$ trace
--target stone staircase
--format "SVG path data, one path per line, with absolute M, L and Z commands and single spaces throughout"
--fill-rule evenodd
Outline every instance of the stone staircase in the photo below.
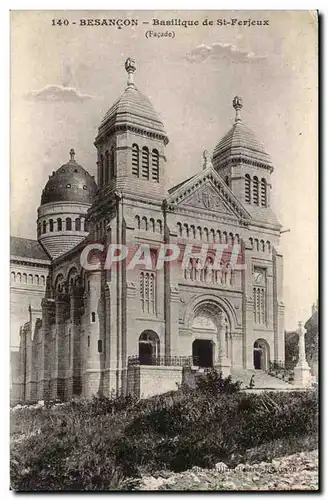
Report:
M 254 375 L 253 381 L 254 383 L 252 390 L 256 391 L 259 390 L 278 390 L 289 391 L 287 390 L 295 391 L 301 388 L 293 384 L 284 381 L 276 377 L 272 376 L 261 370 L 243 369 L 231 369 L 231 377 L 234 382 L 238 380 L 242 382 L 241 388 L 244 389 L 249 387 L 251 377 Z

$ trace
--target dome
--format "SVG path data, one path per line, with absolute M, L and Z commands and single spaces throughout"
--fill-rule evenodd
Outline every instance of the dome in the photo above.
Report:
M 242 100 L 238 97 L 234 97 L 233 105 L 236 110 L 236 119 L 234 125 L 224 137 L 218 143 L 213 153 L 213 162 L 217 165 L 221 165 L 227 160 L 235 159 L 258 164 L 260 166 L 269 167 L 273 169 L 272 161 L 263 144 L 259 141 L 255 135 L 241 120 L 239 112 L 242 107 Z
M 168 139 L 162 122 L 155 110 L 150 100 L 138 90 L 133 81 L 133 75 L 136 69 L 134 59 L 128 59 L 124 65 L 129 76 L 127 87 L 122 95 L 108 111 L 105 115 L 99 127 L 99 134 L 104 130 L 129 126 L 136 129 L 141 129 L 149 133 L 154 134 L 159 138 L 163 139 L 167 143 Z
M 58 202 L 67 202 L 88 204 L 92 204 L 94 198 L 96 194 L 97 186 L 93 177 L 80 165 L 74 159 L 75 154 L 74 150 L 70 150 L 70 160 L 59 168 L 49 179 L 42 193 L 41 201 L 41 205 Z

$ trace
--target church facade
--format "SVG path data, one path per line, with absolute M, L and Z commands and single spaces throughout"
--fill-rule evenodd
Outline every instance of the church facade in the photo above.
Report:
M 268 370 L 270 361 L 284 361 L 284 307 L 282 299 L 283 261 L 279 248 L 281 226 L 270 206 L 272 163 L 262 144 L 241 119 L 242 101 L 238 96 L 232 101 L 236 116 L 234 125 L 218 143 L 212 155 L 205 154 L 202 170 L 168 191 L 165 188 L 167 136 L 163 124 L 149 101 L 134 84 L 135 62 L 129 58 L 125 65 L 129 80 L 123 95 L 109 110 L 100 124 L 95 143 L 97 154 L 97 182 L 75 161 L 75 152 L 71 149 L 69 161 L 52 174 L 43 191 L 38 214 L 36 246 L 42 254 L 45 280 L 39 307 L 29 306 L 29 319 L 20 327 L 20 345 L 12 388 L 14 400 L 29 400 L 83 396 L 133 393 L 146 396 L 173 389 L 182 381 L 184 371 L 215 366 L 226 375 L 239 370 Z M 12 256 L 12 288 L 22 290 L 22 273 Z M 24 239 L 16 238 L 17 253 L 23 253 Z M 29 297 L 31 288 L 27 282 L 22 296 Z M 34 266 L 35 262 L 25 258 L 24 265 Z M 113 261 L 107 266 L 109 253 Z

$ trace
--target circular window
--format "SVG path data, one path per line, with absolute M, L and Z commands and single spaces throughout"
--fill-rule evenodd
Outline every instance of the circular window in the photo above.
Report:
M 87 190 L 88 189 L 86 185 L 84 185 L 83 188 L 85 190 Z
M 66 186 L 67 188 L 71 188 L 71 184 L 67 184 Z
M 76 173 L 78 173 L 78 170 L 76 169 L 73 171 Z

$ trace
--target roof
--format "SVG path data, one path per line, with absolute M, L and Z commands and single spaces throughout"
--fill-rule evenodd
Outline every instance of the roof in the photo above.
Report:
M 166 136 L 163 123 L 156 112 L 150 100 L 138 90 L 135 85 L 130 85 L 125 90 L 123 94 L 107 112 L 102 121 L 99 129 L 101 130 L 103 126 L 125 125 L 127 124 L 138 127 Z
M 168 190 L 168 193 L 171 194 L 173 193 L 179 188 L 185 184 L 190 180 L 196 176 L 198 174 L 194 174 L 194 175 L 188 178 L 176 185 L 172 187 Z
M 10 241 L 10 252 L 11 258 L 16 257 L 32 259 L 39 260 L 50 261 L 50 257 L 48 256 L 43 248 L 39 242 L 35 240 L 24 238 L 11 236 Z
M 99 127 L 99 135 L 102 135 L 103 132 L 108 133 L 108 129 L 115 127 L 131 127 L 137 130 L 141 130 L 147 133 L 155 134 L 159 138 L 163 140 L 167 143 L 168 139 L 162 122 L 159 116 L 156 112 L 149 98 L 144 95 L 139 91 L 134 82 L 133 76 L 136 69 L 136 65 L 134 59 L 128 58 L 125 63 L 125 68 L 128 74 L 128 82 L 123 94 L 110 108 L 105 115 Z
M 213 154 L 213 160 L 216 164 L 220 163 L 229 158 L 230 159 L 234 157 L 242 158 L 260 163 L 273 168 L 272 161 L 263 144 L 255 135 L 252 130 L 247 127 L 241 120 L 235 122 L 231 129 L 228 132 L 219 142 L 216 147 Z
M 55 172 L 50 177 L 42 193 L 41 201 L 41 205 L 48 203 L 62 202 L 85 203 L 91 205 L 96 194 L 97 189 L 97 185 L 93 177 L 80 165 L 74 159 L 75 152 L 71 149 L 70 153 L 71 157 L 69 161 L 63 165 Z

